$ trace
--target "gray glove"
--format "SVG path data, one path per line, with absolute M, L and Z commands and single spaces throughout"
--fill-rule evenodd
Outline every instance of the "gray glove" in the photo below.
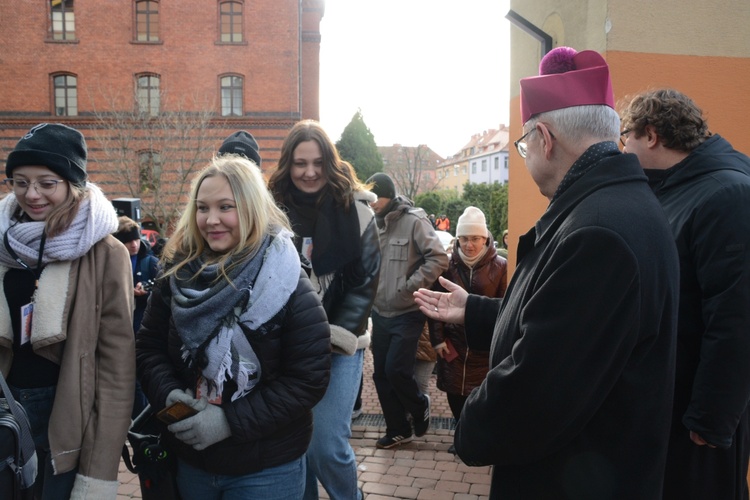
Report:
M 180 440 L 198 450 L 202 450 L 231 436 L 231 429 L 222 408 L 212 404 L 208 404 L 205 398 L 201 398 L 200 402 L 206 401 L 206 406 L 195 415 L 181 421 L 168 426 L 168 430 L 173 433 Z
M 207 402 L 204 398 L 200 400 L 195 399 L 193 391 L 190 388 L 184 391 L 180 389 L 174 389 L 167 395 L 165 407 L 169 407 L 176 402 L 180 401 L 190 406 L 199 411 L 205 409 Z

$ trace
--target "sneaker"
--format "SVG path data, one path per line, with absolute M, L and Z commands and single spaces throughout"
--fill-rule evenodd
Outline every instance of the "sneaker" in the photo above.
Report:
M 430 423 L 430 399 L 429 395 L 425 394 L 426 401 L 426 405 L 424 413 L 421 420 L 415 418 L 414 425 L 414 434 L 418 437 L 422 437 L 427 431 L 429 427 Z
M 362 409 L 360 408 L 358 409 L 354 409 L 351 416 L 351 420 L 355 420 L 357 418 L 362 415 Z
M 410 435 L 405 437 L 401 435 L 391 436 L 387 435 L 377 440 L 376 444 L 376 448 L 383 449 L 389 449 L 412 441 L 414 436 Z

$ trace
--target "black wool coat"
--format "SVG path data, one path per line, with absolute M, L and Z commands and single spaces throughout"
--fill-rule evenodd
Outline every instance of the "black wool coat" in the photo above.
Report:
M 471 295 L 466 307 L 466 328 L 471 329 L 494 329 L 489 372 L 483 384 L 469 396 L 456 430 L 455 443 L 459 455 L 468 465 L 494 465 L 490 499 L 656 499 L 661 497 L 673 395 L 679 270 L 676 250 L 667 222 L 635 156 L 619 153 L 601 160 L 557 198 L 531 230 L 519 240 L 518 265 L 501 306 L 497 300 Z

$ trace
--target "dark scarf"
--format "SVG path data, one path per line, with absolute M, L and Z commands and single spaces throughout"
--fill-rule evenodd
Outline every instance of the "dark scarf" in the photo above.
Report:
M 320 192 L 311 194 L 304 193 L 291 184 L 290 191 L 292 202 L 286 209 L 295 235 L 295 245 L 298 251 L 301 251 L 303 237 L 312 237 L 313 245 L 311 262 L 316 276 L 323 276 L 343 267 L 361 256 L 361 237 L 357 210 L 353 200 L 347 213 L 342 206 L 336 204 L 332 196 L 326 193 L 322 195 L 322 202 L 319 203 Z

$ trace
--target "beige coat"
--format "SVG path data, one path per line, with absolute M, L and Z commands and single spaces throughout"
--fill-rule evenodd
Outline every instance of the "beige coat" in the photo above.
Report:
M 78 466 L 78 474 L 96 483 L 113 482 L 116 495 L 118 467 L 122 448 L 130 422 L 133 400 L 135 378 L 134 337 L 132 328 L 133 292 L 131 264 L 126 248 L 110 235 L 91 248 L 85 256 L 73 261 L 52 263 L 46 266 L 40 278 L 35 301 L 34 319 L 32 323 L 32 346 L 36 353 L 60 365 L 59 379 L 49 427 L 49 440 L 55 473 L 64 473 Z M 7 300 L 0 300 L 0 368 L 6 375 L 12 363 L 13 334 Z M 0 288 L 8 268 L 0 265 Z M 98 491 L 109 496 L 112 483 L 107 483 L 106 491 Z

